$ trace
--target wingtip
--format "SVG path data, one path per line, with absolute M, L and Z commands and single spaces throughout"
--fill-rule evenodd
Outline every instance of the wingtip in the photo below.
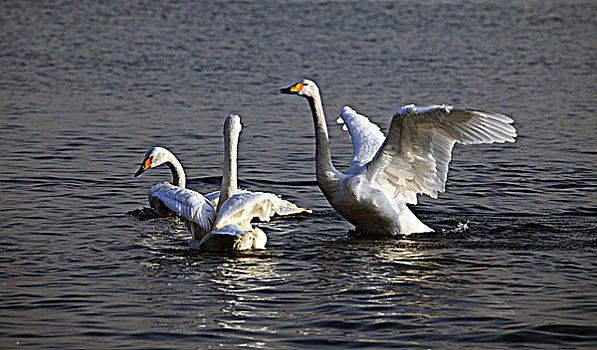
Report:
M 341 115 L 343 115 L 347 113 L 349 114 L 356 113 L 356 111 L 352 108 L 349 106 L 347 105 L 343 107 L 341 111 Z
M 395 112 L 393 113 L 393 117 L 394 116 L 402 114 L 407 111 L 410 110 L 414 109 L 416 106 L 413 104 L 407 104 L 409 105 L 404 105 L 395 110 Z

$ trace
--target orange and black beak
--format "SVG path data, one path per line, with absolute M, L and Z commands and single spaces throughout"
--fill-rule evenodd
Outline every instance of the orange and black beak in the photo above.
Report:
M 151 156 L 147 158 L 146 158 L 137 171 L 135 172 L 134 177 L 136 177 L 140 175 L 146 171 L 151 168 L 151 161 L 152 157 Z
M 285 94 L 298 94 L 304 86 L 306 84 L 299 82 L 291 86 L 285 88 L 281 88 L 280 91 L 280 93 Z

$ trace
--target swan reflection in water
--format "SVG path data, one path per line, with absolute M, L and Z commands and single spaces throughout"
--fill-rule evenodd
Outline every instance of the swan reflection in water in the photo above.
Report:
M 280 333 L 280 328 L 269 326 L 312 320 L 300 326 L 301 335 L 326 337 L 333 333 L 361 327 L 377 327 L 393 334 L 419 334 L 436 323 L 445 324 L 447 319 L 456 317 L 460 319 L 488 316 L 507 318 L 513 312 L 507 300 L 495 293 L 496 281 L 482 282 L 474 279 L 486 271 L 495 276 L 496 268 L 491 262 L 491 254 L 475 251 L 454 250 L 454 243 L 445 237 L 416 235 L 401 239 L 386 237 L 378 239 L 347 237 L 333 241 L 303 242 L 285 233 L 285 244 L 266 251 L 237 252 L 232 254 L 199 253 L 170 244 L 151 250 L 155 256 L 149 260 L 141 261 L 147 273 L 147 283 L 138 287 L 154 289 L 147 294 L 153 297 L 147 302 L 154 308 L 161 308 L 165 314 L 192 313 L 193 327 L 209 329 L 215 340 L 230 338 L 230 330 L 234 330 L 236 343 L 252 346 L 267 334 Z M 483 304 L 485 308 L 469 308 L 470 300 Z M 161 292 L 168 298 L 158 298 Z M 472 259 L 477 252 L 479 259 Z M 454 331 L 458 331 L 458 325 L 454 325 Z
M 241 331 L 245 334 L 255 334 L 255 340 L 259 340 L 259 334 L 268 333 L 272 334 L 276 332 L 263 325 L 262 319 L 271 319 L 273 323 L 277 319 L 292 317 L 291 313 L 287 312 L 279 301 L 280 294 L 284 294 L 284 285 L 288 282 L 286 278 L 289 274 L 283 275 L 276 267 L 277 263 L 271 257 L 249 256 L 243 256 L 230 259 L 218 265 L 213 269 L 209 281 L 213 289 L 219 292 L 218 296 L 215 301 L 219 305 L 220 313 L 215 320 L 219 327 L 223 329 L 232 329 Z M 262 326 L 254 326 L 258 323 Z

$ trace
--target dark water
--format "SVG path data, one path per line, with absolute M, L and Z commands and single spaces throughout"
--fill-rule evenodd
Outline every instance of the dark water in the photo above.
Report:
M 596 196 L 597 98 L 597 5 L 594 1 L 460 2 L 455 1 L 361 2 L 318 1 L 204 2 L 39 2 L 5 1 L 0 5 L 0 165 L 0 348 L 295 348 L 356 347 L 445 348 L 597 348 L 597 200 Z M 450 103 L 511 114 L 521 135 L 515 144 L 456 147 L 446 191 L 438 200 L 423 198 L 415 210 L 425 223 L 437 230 L 435 234 L 368 240 L 349 234 L 350 225 L 332 211 L 314 183 L 313 130 L 306 101 L 278 94 L 277 89 L 305 76 L 319 82 L 330 122 L 334 162 L 345 170 L 353 152 L 348 138 L 333 122 L 342 106 L 349 104 L 385 128 L 395 107 L 408 103 Z M 314 208 L 315 213 L 260 225 L 269 236 L 268 250 L 230 255 L 189 252 L 187 232 L 179 222 L 163 219 L 143 220 L 125 213 L 145 206 L 148 186 L 169 176 L 165 168 L 136 179 L 131 178 L 146 149 L 157 144 L 171 148 L 185 164 L 191 187 L 204 191 L 218 188 L 222 157 L 222 122 L 229 113 L 240 113 L 246 126 L 241 138 L 239 172 L 243 188 L 276 192 L 297 203 Z

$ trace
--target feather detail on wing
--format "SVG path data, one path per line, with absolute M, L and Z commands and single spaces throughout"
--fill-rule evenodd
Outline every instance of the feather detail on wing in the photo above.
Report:
M 212 204 L 216 209 L 219 203 L 220 191 L 215 191 L 204 195 L 206 199 L 208 199 Z M 250 191 L 238 188 L 236 193 L 246 193 L 250 192 Z
M 397 200 L 416 205 L 418 193 L 422 193 L 436 199 L 438 194 L 444 191 L 452 149 L 456 142 L 466 144 L 515 142 L 516 130 L 512 125 L 513 120 L 503 114 L 466 109 L 456 109 L 446 104 L 426 107 L 411 105 L 401 107 L 394 113 L 387 138 L 377 155 L 367 166 L 367 173 L 386 191 L 390 191 Z
M 210 201 L 213 206 L 217 208 L 217 205 L 219 201 L 220 191 L 215 191 L 205 194 L 204 195 L 205 198 L 209 201 Z
M 150 196 L 160 199 L 169 209 L 186 219 L 199 225 L 201 229 L 207 232 L 211 231 L 213 223 L 216 218 L 216 210 L 209 200 L 199 193 L 195 191 L 178 187 L 167 182 L 163 182 L 152 186 L 149 192 Z
M 279 207 L 275 214 L 280 216 L 297 214 L 305 212 L 310 213 L 313 211 L 307 208 L 301 208 L 290 202 L 277 197 L 280 202 Z M 219 200 L 220 191 L 215 191 L 204 195 L 212 204 L 216 208 L 218 204 Z M 250 191 L 239 188 L 236 194 L 249 193 L 253 193 Z
M 262 221 L 269 221 L 271 217 L 279 211 L 280 207 L 283 207 L 290 203 L 281 199 L 277 196 L 271 193 L 253 192 L 236 193 L 222 204 L 213 227 L 213 231 L 217 231 L 227 225 L 237 225 L 248 230 L 253 230 L 250 223 L 253 218 L 258 218 Z M 234 232 L 240 232 L 239 229 Z
M 312 210 L 308 208 L 302 208 L 286 200 L 281 199 L 280 197 L 276 196 L 276 197 L 278 201 L 278 207 L 275 214 L 281 216 L 297 214 L 305 212 L 308 213 L 312 213 Z
M 342 110 L 340 116 L 337 120 L 338 123 L 343 124 L 343 129 L 348 131 L 353 144 L 353 156 L 351 164 L 349 168 L 346 172 L 347 176 L 358 172 L 362 166 L 371 161 L 385 140 L 385 136 L 377 125 L 370 121 L 366 116 L 359 114 L 349 106 L 345 106 Z

